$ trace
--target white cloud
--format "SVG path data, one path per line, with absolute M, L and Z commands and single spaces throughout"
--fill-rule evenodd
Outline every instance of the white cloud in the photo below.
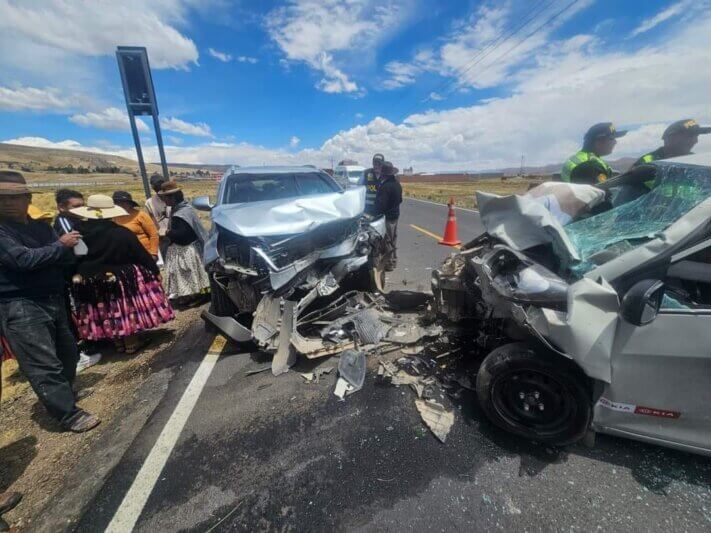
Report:
M 385 65 L 385 69 L 389 77 L 381 84 L 384 89 L 396 89 L 404 86 L 413 84 L 416 80 L 416 78 L 422 71 L 422 67 L 413 63 L 406 63 L 398 61 L 393 61 Z
M 704 124 L 711 124 L 711 112 L 708 105 L 708 89 L 711 85 L 711 70 L 698 67 L 707 63 L 707 50 L 711 48 L 711 11 L 673 26 L 656 45 L 609 52 L 604 43 L 583 35 L 549 43 L 538 49 L 536 56 L 508 80 L 508 94 L 468 106 L 440 111 L 425 111 L 408 117 L 399 124 L 378 116 L 367 123 L 337 133 L 325 141 L 320 148 L 295 151 L 290 147 L 275 149 L 243 143 L 203 143 L 190 146 L 167 146 L 169 161 L 190 163 L 283 164 L 306 164 L 327 165 L 331 157 L 338 160 L 348 157 L 367 163 L 375 152 L 381 152 L 399 168 L 414 166 L 415 171 L 427 170 L 488 169 L 517 166 L 523 153 L 529 166 L 561 162 L 579 148 L 584 131 L 593 123 L 609 120 L 632 131 L 621 139 L 612 158 L 624 155 L 637 156 L 658 146 L 663 128 L 672 121 L 687 117 L 695 118 Z M 711 134 L 700 138 L 696 152 L 711 151 Z M 147 160 L 157 161 L 156 149 L 147 147 Z M 134 158 L 130 148 L 120 153 Z
M 684 12 L 691 6 L 688 0 L 682 0 L 682 1 L 675 3 L 653 16 L 644 20 L 632 31 L 631 36 L 635 36 L 647 32 L 668 20 Z
M 8 144 L 46 148 L 69 149 L 67 150 L 83 149 L 82 145 L 77 141 L 71 140 L 67 140 L 56 142 L 51 141 L 45 138 L 39 137 L 22 137 L 13 139 L 3 140 L 1 143 Z
M 25 87 L 21 87 L 13 88 L 0 86 L 0 111 L 65 111 L 79 104 L 78 98 L 65 96 L 59 89 L 50 87 L 45 88 Z
M 223 52 L 221 52 L 212 48 L 208 48 L 208 54 L 222 62 L 229 62 L 232 60 L 232 56 L 230 54 Z
M 69 117 L 69 120 L 73 123 L 83 127 L 89 127 L 107 130 L 124 131 L 130 131 L 130 125 L 127 113 L 124 111 L 115 107 L 110 107 L 101 111 L 95 112 L 89 112 L 81 114 L 76 114 Z M 150 131 L 148 127 L 141 119 L 137 118 L 136 123 L 137 129 L 141 132 L 145 132 Z
M 209 137 L 213 137 L 210 126 L 205 123 L 190 123 L 177 118 L 161 118 L 160 123 L 162 128 L 166 130 L 193 136 Z
M 300 138 L 296 136 L 292 136 L 289 143 L 289 146 L 293 148 L 297 147 L 300 143 Z
M 72 115 L 69 119 L 71 122 L 81 126 L 107 130 L 124 131 L 130 131 L 130 126 L 127 113 L 124 111 L 115 107 L 110 107 L 100 111 Z M 192 123 L 173 117 L 166 117 L 159 119 L 162 129 L 188 135 L 202 137 L 213 137 L 210 126 L 205 123 Z M 150 128 L 137 116 L 136 121 L 137 127 L 140 132 L 149 132 Z
M 536 4 L 531 11 L 531 2 L 484 3 L 477 6 L 467 18 L 455 22 L 453 29 L 436 48 L 418 52 L 409 62 L 395 61 L 385 66 L 387 78 L 382 85 L 387 89 L 395 89 L 412 84 L 424 73 L 434 73 L 454 80 L 454 88 L 470 87 L 481 88 L 492 87 L 509 81 L 512 71 L 532 61 L 542 48 L 548 45 L 551 34 L 573 16 L 592 4 L 594 0 L 582 0 L 561 13 L 566 4 L 552 2 L 544 5 Z
M 83 2 L 59 0 L 36 0 L 32 2 L 7 0 L 1 0 L 0 5 L 0 31 L 8 38 L 3 40 L 1 52 L 22 56 L 24 48 L 33 49 L 32 45 L 64 53 L 68 56 L 100 56 L 113 55 L 117 45 L 139 43 L 147 47 L 152 68 L 184 68 L 197 62 L 198 52 L 194 42 L 179 31 L 178 27 L 184 25 L 189 12 L 195 3 L 191 0 L 156 0 L 149 2 L 138 0 L 115 2 L 99 1 Z
M 444 99 L 445 98 L 438 93 L 433 91 L 434 92 L 430 92 L 429 97 L 428 95 L 429 100 L 436 101 L 440 101 Z
M 232 56 L 230 53 L 222 52 L 212 48 L 208 48 L 208 54 L 220 61 L 225 63 L 233 61 L 233 60 L 241 63 L 245 63 L 254 64 L 258 63 L 258 59 L 254 57 L 242 55 L 236 56 Z
M 266 17 L 266 26 L 270 36 L 280 48 L 288 60 L 306 63 L 309 67 L 321 73 L 323 77 L 316 85 L 321 91 L 333 93 L 354 93 L 360 91 L 359 87 L 344 70 L 344 65 L 356 59 L 351 56 L 347 62 L 340 57 L 349 53 L 361 55 L 373 50 L 407 18 L 407 10 L 413 0 L 349 0 L 345 2 L 337 0 L 289 0 L 286 6 L 271 11 Z

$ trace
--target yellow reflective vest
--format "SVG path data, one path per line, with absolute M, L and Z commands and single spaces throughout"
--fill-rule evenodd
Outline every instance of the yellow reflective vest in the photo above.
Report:
M 592 152 L 591 152 L 581 150 L 573 155 L 564 163 L 561 175 L 562 182 L 571 182 L 571 176 L 574 169 L 581 164 L 590 161 L 595 161 L 600 167 L 602 171 L 601 174 L 605 178 L 599 177 L 597 182 L 602 182 L 611 177 L 613 172 L 611 167 L 601 158 Z

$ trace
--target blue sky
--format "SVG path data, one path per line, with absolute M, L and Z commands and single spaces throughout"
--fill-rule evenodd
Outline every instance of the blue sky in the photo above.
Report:
M 618 155 L 632 155 L 656 147 L 665 123 L 688 116 L 711 122 L 708 98 L 711 76 L 705 58 L 711 49 L 711 6 L 708 0 L 527 0 L 438 2 L 434 0 L 296 0 L 280 1 L 176 0 L 135 1 L 0 0 L 0 140 L 30 145 L 81 148 L 134 156 L 114 53 L 116 45 L 145 45 L 149 49 L 169 159 L 174 162 L 258 164 L 265 163 L 313 163 L 322 165 L 348 156 L 366 162 L 374 151 L 382 151 L 400 167 L 413 165 L 416 170 L 493 168 L 517 165 L 522 154 L 531 165 L 560 161 L 577 148 L 584 130 L 593 122 L 610 120 L 633 131 L 619 143 Z M 141 127 L 148 159 L 157 159 L 150 127 Z M 698 149 L 711 149 L 706 138 Z

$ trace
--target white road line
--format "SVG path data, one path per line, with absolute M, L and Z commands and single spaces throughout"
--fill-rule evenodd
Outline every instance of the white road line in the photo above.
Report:
M 444 204 L 436 202 L 421 199 L 407 196 L 404 196 L 404 199 L 411 200 L 415 201 L 434 205 L 447 207 L 447 204 Z M 459 207 L 455 205 L 455 209 L 457 210 L 474 213 L 478 213 L 480 211 L 467 208 Z
M 132 531 L 181 433 L 184 426 L 196 403 L 214 367 L 225 344 L 224 337 L 218 336 L 212 344 L 190 382 L 129 489 L 110 523 L 105 531 L 112 533 L 123 533 Z

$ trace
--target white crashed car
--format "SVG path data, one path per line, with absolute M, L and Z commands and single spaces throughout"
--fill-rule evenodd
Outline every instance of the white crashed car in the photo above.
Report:
M 711 456 L 711 295 L 711 156 L 693 155 L 639 167 L 596 188 L 582 185 L 546 184 L 522 196 L 499 197 L 479 193 L 478 198 L 485 233 L 467 245 L 434 273 L 432 282 L 437 311 L 455 321 L 470 323 L 486 356 L 477 375 L 477 393 L 484 412 L 493 423 L 509 432 L 544 443 L 567 444 L 582 438 L 588 431 L 607 433 Z
M 330 303 L 333 296 L 346 289 L 365 291 L 382 291 L 384 280 L 380 249 L 385 230 L 384 218 L 371 219 L 363 215 L 365 203 L 365 187 L 343 189 L 331 176 L 313 166 L 297 167 L 257 167 L 233 168 L 226 172 L 219 186 L 215 205 L 205 196 L 194 199 L 193 206 L 197 209 L 211 212 L 212 225 L 204 252 L 204 263 L 211 280 L 211 307 L 202 315 L 206 322 L 237 342 L 255 341 L 262 350 L 276 353 L 273 366 L 275 374 L 285 371 L 293 363 L 295 351 L 312 357 L 340 351 L 338 345 L 326 344 L 319 338 L 309 339 L 300 334 L 300 317 L 318 307 L 319 302 Z

